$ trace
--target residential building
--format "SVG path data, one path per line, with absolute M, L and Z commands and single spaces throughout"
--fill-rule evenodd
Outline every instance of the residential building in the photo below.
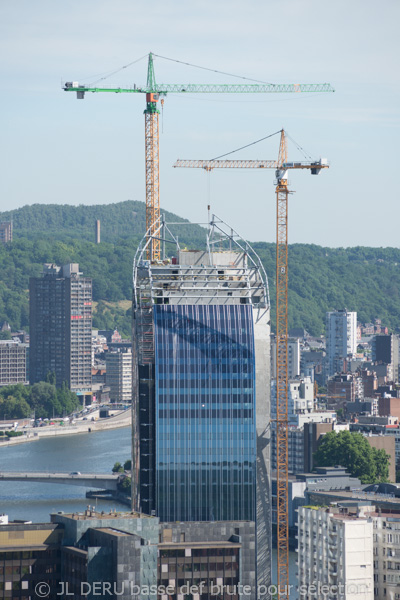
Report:
M 314 411 L 314 385 L 310 377 L 302 377 L 288 381 L 288 468 L 290 473 L 300 473 L 311 470 L 312 454 L 316 449 L 317 441 L 322 434 L 333 429 L 333 425 L 336 420 L 336 413 L 331 411 Z M 274 379 L 271 383 L 271 415 L 272 419 L 271 430 L 271 469 L 277 469 L 276 457 L 277 447 L 275 418 L 276 420 L 276 382 Z M 311 430 L 311 424 L 315 424 L 315 428 Z
M 378 380 L 377 375 L 375 371 L 371 371 L 367 369 L 360 369 L 360 373 L 363 385 L 364 393 L 364 397 L 372 398 L 376 392 L 378 387 Z
M 318 598 L 353 599 L 398 600 L 400 595 L 400 511 L 395 509 L 388 510 L 383 507 L 377 507 L 374 501 L 341 501 L 329 508 L 303 507 L 299 508 L 299 533 L 298 537 L 299 567 L 299 585 L 309 586 L 312 576 L 316 587 L 319 583 L 319 595 L 313 596 Z M 322 586 L 326 581 L 328 586 L 325 594 Z M 299 598 L 313 598 L 310 593 Z M 341 583 L 344 594 L 340 595 L 339 588 Z M 321 562 L 321 555 L 325 563 Z
M 314 412 L 314 385 L 310 377 L 299 377 L 288 380 L 288 422 L 294 424 L 299 424 L 299 415 L 309 414 Z M 271 380 L 271 414 L 273 419 L 276 419 L 276 379 Z
M 302 473 L 293 474 L 289 474 L 288 481 L 288 506 L 289 540 L 290 548 L 297 551 L 298 518 L 298 508 L 307 504 L 306 496 L 309 491 L 316 490 L 357 489 L 361 490 L 361 484 L 359 479 L 351 477 L 344 467 L 316 467 L 313 473 L 306 471 Z M 272 471 L 272 521 L 274 530 L 277 524 L 277 497 L 276 472 Z
M 316 381 L 318 385 L 323 385 L 324 383 L 323 373 L 324 369 L 325 352 L 321 350 L 322 351 L 316 351 L 308 349 L 304 346 L 301 351 L 300 367 L 300 371 L 302 375 L 310 377 L 312 382 Z
M 330 378 L 327 383 L 327 408 L 336 410 L 341 409 L 345 409 L 347 402 L 361 402 L 364 398 L 364 391 L 362 378 L 358 376 L 358 373 L 341 373 Z
M 310 507 L 299 507 L 298 520 L 298 578 L 300 599 L 308 600 L 321 598 L 347 600 L 374 600 L 373 545 L 373 523 L 368 513 L 371 507 L 353 506 L 348 507 L 344 504 L 337 507 L 324 508 Z
M 326 433 L 335 429 L 336 421 L 336 413 L 322 412 L 299 417 L 300 423 L 299 425 L 290 424 L 288 430 L 288 472 L 294 474 L 309 472 L 314 468 L 313 456 L 318 447 L 321 437 Z M 273 426 L 271 429 L 271 467 L 274 471 L 277 467 L 277 451 L 276 430 Z
M 327 375 L 331 376 L 343 370 L 343 360 L 350 356 L 355 355 L 357 350 L 357 313 L 344 310 L 326 312 L 326 342 L 327 364 Z
M 243 253 L 243 243 L 223 222 L 213 219 L 208 233 L 207 250 L 178 250 L 175 258 L 151 262 L 146 258 L 145 239 L 138 250 L 134 266 L 133 313 L 133 399 L 134 405 L 133 434 L 137 444 L 134 448 L 137 471 L 133 478 L 133 501 L 148 513 L 154 511 L 161 521 L 220 521 L 245 520 L 256 522 L 257 538 L 257 575 L 259 585 L 270 584 L 269 424 L 270 312 L 266 275 L 258 257 L 247 244 Z
M 119 403 L 130 403 L 132 399 L 132 353 L 130 347 L 127 351 L 108 352 L 105 354 L 106 364 L 106 383 L 110 388 L 110 398 L 112 402 Z
M 287 343 L 288 353 L 288 378 L 293 379 L 300 376 L 300 338 L 289 338 Z M 271 378 L 274 379 L 276 378 L 276 342 L 274 338 L 271 342 Z
M 398 382 L 399 380 L 399 336 L 392 334 L 388 335 L 377 335 L 373 338 L 372 345 L 372 360 L 378 363 L 390 366 L 390 372 L 389 377 L 391 381 Z
M 92 312 L 92 280 L 79 273 L 79 264 L 67 264 L 62 267 L 52 264 L 45 264 L 40 277 L 30 278 L 30 384 L 45 381 L 50 373 L 54 373 L 58 388 L 66 383 L 70 390 L 81 396 L 91 398 L 91 354 Z
M 379 416 L 391 416 L 396 417 L 400 423 L 400 398 L 396 397 L 388 396 L 390 395 L 386 394 L 378 399 L 378 404 Z
M 27 344 L 21 343 L 17 340 L 0 340 L 0 386 L 11 385 L 20 383 L 27 384 Z
M 13 236 L 13 226 L 12 222 L 1 222 L 0 225 L 0 243 L 6 244 L 4 243 L 12 242 Z

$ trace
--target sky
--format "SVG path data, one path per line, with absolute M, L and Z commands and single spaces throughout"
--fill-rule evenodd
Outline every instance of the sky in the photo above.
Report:
M 312 0 L 191 0 L 155 0 L 149 3 L 132 0 L 4 0 L 0 4 L 0 85 L 2 121 L 0 140 L 0 211 L 10 210 L 33 203 L 81 204 L 88 205 L 113 203 L 131 199 L 145 202 L 144 94 L 87 94 L 83 101 L 61 89 L 65 80 L 91 84 L 102 77 L 101 86 L 120 87 L 146 84 L 148 52 L 155 52 L 156 83 L 241 83 L 222 72 L 270 83 L 331 83 L 336 93 L 304 94 L 168 94 L 160 120 L 160 207 L 197 223 L 207 220 L 207 206 L 249 241 L 275 241 L 275 191 L 273 170 L 218 170 L 209 174 L 199 169 L 172 169 L 175 159 L 210 159 L 247 145 L 284 128 L 296 144 L 289 142 L 289 160 L 328 159 L 330 167 L 315 178 L 306 171 L 290 172 L 289 242 L 335 246 L 399 246 L 399 192 L 396 163 L 400 117 L 399 23 L 400 7 L 398 0 L 337 0 L 331 3 Z M 229 156 L 242 159 L 277 159 L 280 138 L 275 136 Z M 174 60 L 211 69 L 219 73 L 184 65 Z

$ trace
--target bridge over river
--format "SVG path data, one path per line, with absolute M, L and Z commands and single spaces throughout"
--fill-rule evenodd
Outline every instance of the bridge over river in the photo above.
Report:
M 70 473 L 28 472 L 30 473 L 18 472 L 10 472 L 0 471 L 0 482 L 5 481 L 11 481 L 18 482 L 18 481 L 31 482 L 65 484 L 113 491 L 117 491 L 117 484 L 121 477 L 121 474 L 112 474 Z

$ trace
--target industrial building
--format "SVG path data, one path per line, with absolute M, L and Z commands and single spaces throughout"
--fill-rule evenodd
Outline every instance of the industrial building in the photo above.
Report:
M 182 250 L 166 224 L 162 224 L 163 249 L 167 236 L 175 245 L 173 257 L 151 262 L 146 257 L 150 238 L 145 238 L 139 247 L 134 265 L 133 316 L 133 451 L 136 470 L 133 479 L 133 502 L 148 514 L 155 514 L 163 521 L 221 521 L 244 520 L 257 523 L 257 572 L 259 585 L 270 582 L 270 535 L 269 426 L 270 310 L 266 275 L 258 257 L 247 244 L 220 220 L 213 218 L 207 233 L 206 250 Z
M 60 267 L 54 264 L 45 264 L 41 276 L 30 279 L 30 384 L 46 380 L 50 372 L 55 374 L 56 384 L 59 388 L 65 382 L 70 390 L 81 396 L 91 398 L 91 353 L 92 331 L 92 280 L 80 273 L 78 264 L 72 263 Z

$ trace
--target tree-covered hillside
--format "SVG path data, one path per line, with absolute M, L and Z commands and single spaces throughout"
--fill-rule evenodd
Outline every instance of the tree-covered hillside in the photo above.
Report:
M 359 321 L 364 323 L 372 321 L 376 318 L 381 318 L 383 323 L 393 330 L 400 328 L 400 249 L 390 248 L 355 247 L 351 248 L 327 248 L 315 245 L 295 244 L 289 246 L 289 327 L 303 327 L 316 336 L 325 333 L 325 311 L 346 308 L 357 312 Z M 275 244 L 256 243 L 252 245 L 262 260 L 269 277 L 273 321 L 274 323 L 275 287 Z
M 100 220 L 101 228 L 101 241 L 107 243 L 114 243 L 123 240 L 135 240 L 136 245 L 145 233 L 146 220 L 145 211 L 145 203 L 136 201 L 128 200 L 127 201 L 104 205 L 80 206 L 64 205 L 52 205 L 36 204 L 5 212 L 0 213 L 0 221 L 13 221 L 14 239 L 51 239 L 62 240 L 77 239 L 95 242 L 95 226 L 96 220 Z M 188 228 L 183 225 L 171 230 L 183 240 L 189 238 L 194 241 L 204 237 L 201 228 L 192 226 Z M 167 221 L 185 223 L 186 220 L 172 213 L 163 210 Z
M 127 337 L 130 332 L 130 309 L 128 303 L 131 299 L 133 258 L 139 241 L 143 234 L 145 219 L 144 203 L 129 201 L 122 203 L 89 207 L 81 206 L 35 205 L 0 214 L 0 220 L 14 219 L 14 241 L 6 246 L 0 245 L 0 323 L 6 319 L 14 329 L 29 327 L 28 295 L 29 277 L 40 275 L 43 262 L 54 262 L 60 265 L 70 262 L 78 262 L 83 273 L 93 278 L 93 295 L 95 303 L 94 327 L 103 328 L 117 327 Z M 359 320 L 366 323 L 378 317 L 393 330 L 400 326 L 400 250 L 393 248 L 370 248 L 364 247 L 331 249 L 313 245 L 297 244 L 289 247 L 289 327 L 303 327 L 315 335 L 324 333 L 325 311 L 343 308 L 357 311 Z M 253 243 L 265 266 L 269 279 L 272 308 L 275 303 L 275 244 Z M 183 225 L 177 232 L 183 246 L 203 249 L 205 236 L 200 227 L 189 228 Z M 98 217 L 101 221 L 103 242 L 99 245 L 94 244 L 94 223 Z M 178 216 L 167 214 L 167 220 L 182 221 Z

